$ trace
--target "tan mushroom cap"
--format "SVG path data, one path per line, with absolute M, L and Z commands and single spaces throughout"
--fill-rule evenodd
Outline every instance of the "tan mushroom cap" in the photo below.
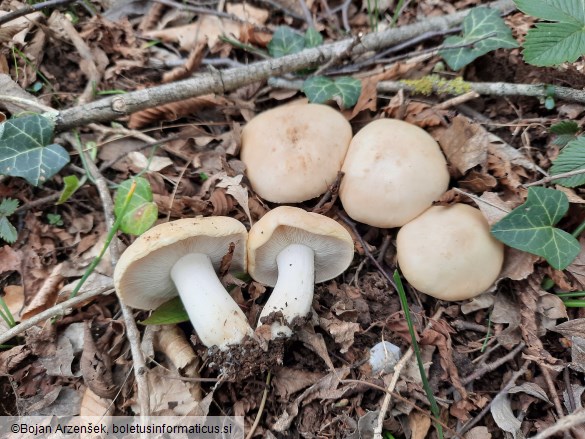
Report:
M 277 258 L 278 254 L 290 244 L 303 244 L 313 249 L 315 254 L 315 283 L 321 282 L 334 278 L 343 272 L 350 264 L 353 258 L 354 249 L 352 237 L 346 229 L 334 220 L 322 215 L 308 212 L 300 208 L 285 206 L 280 206 L 265 214 L 250 230 L 248 240 L 248 271 L 251 277 L 257 281 L 266 285 L 275 286 L 278 277 Z
M 297 104 L 278 107 L 259 114 L 244 127 L 242 134 L 241 159 L 247 167 L 247 175 L 255 192 L 266 200 L 279 203 L 291 203 L 300 202 L 314 198 L 326 192 L 329 186 L 334 183 L 340 170 L 352 136 L 351 126 L 341 113 L 325 105 L 315 104 Z
M 422 292 L 439 299 L 451 301 L 468 299 L 477 296 L 486 290 L 495 282 L 502 267 L 504 256 L 504 245 L 491 236 L 489 226 L 481 211 L 465 204 L 455 204 L 449 207 L 439 206 L 432 207 L 418 217 L 401 228 L 397 236 L 397 253 L 399 266 L 404 276 L 412 286 Z
M 351 218 L 372 226 L 384 228 L 400 227 L 416 217 L 424 211 L 447 190 L 450 179 L 445 159 L 436 141 L 423 129 L 403 121 L 392 119 L 381 119 L 370 123 L 360 130 L 352 140 L 342 168 L 344 174 L 339 193 L 344 209 Z
M 230 269 L 235 272 L 246 272 L 246 250 L 247 230 L 243 224 L 231 217 L 215 217 L 199 217 L 182 219 L 157 225 L 138 237 L 130 247 L 124 252 L 115 268 L 114 281 L 118 293 L 126 304 L 136 309 L 155 309 L 178 294 L 170 275 L 172 267 L 179 258 L 191 253 L 203 253 L 209 256 L 215 269 L 218 270 L 223 257 L 228 253 L 230 244 L 234 242 L 235 246 Z

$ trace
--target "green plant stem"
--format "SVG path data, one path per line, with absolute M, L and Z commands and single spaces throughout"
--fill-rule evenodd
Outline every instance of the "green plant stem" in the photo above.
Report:
M 244 51 L 255 54 L 259 56 L 264 59 L 271 59 L 270 55 L 264 51 L 257 48 L 251 45 L 242 43 L 241 42 L 223 35 L 219 36 L 219 38 L 221 41 L 229 44 Z
M 16 326 L 16 322 L 10 310 L 1 296 L 0 298 L 0 305 L 2 309 L 1 311 L 0 309 L 0 316 L 7 324 L 10 328 Z
M 412 341 L 412 349 L 416 356 L 419 369 L 424 388 L 431 407 L 431 410 L 434 417 L 434 422 L 437 433 L 440 439 L 443 439 L 443 432 L 442 427 L 439 422 L 440 412 L 437 402 L 432 391 L 424 368 L 424 365 L 411 318 L 404 288 L 398 270 L 395 270 L 393 276 L 394 281 L 396 285 L 407 324 Z
M 562 298 L 568 297 L 566 298 L 575 297 L 581 297 L 585 296 L 585 291 L 576 291 L 574 292 L 565 292 L 557 293 L 557 297 L 558 296 Z
M 85 272 L 83 276 L 70 295 L 70 299 L 74 298 L 78 293 L 84 283 L 100 262 L 118 230 L 124 216 L 124 214 L 129 204 L 137 185 L 134 180 L 125 199 L 121 213 L 116 219 L 108 234 L 103 247 L 99 254 L 92 262 Z
M 404 0 L 399 0 L 395 8 L 394 14 L 392 18 L 391 27 L 393 27 L 395 26 L 400 15 L 401 14 L 404 2 Z
M 565 300 L 567 301 L 563 301 L 563 302 L 566 307 L 573 308 L 585 308 L 585 300 Z

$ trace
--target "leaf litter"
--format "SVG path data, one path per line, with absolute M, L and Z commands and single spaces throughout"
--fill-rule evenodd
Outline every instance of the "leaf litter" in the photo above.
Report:
M 392 374 L 373 376 L 366 366 L 369 349 L 381 340 L 390 341 L 407 351 L 411 343 L 396 293 L 365 256 L 363 245 L 389 268 L 395 266 L 394 234 L 385 235 L 375 228 L 360 225 L 352 232 L 358 251 L 353 265 L 342 277 L 316 288 L 313 319 L 278 353 L 267 352 L 266 369 L 249 372 L 247 378 L 214 384 L 179 378 L 218 378 L 212 362 L 185 325 L 159 328 L 142 348 L 150 357 L 148 376 L 152 414 L 215 414 L 232 411 L 244 417 L 248 432 L 258 415 L 262 416 L 254 437 L 329 435 L 333 437 L 356 437 L 372 433 Z M 489 403 L 491 412 L 465 434 L 465 438 L 502 438 L 522 431 L 532 435 L 554 423 L 551 401 L 559 397 L 568 412 L 583 405 L 583 374 L 585 370 L 585 335 L 582 311 L 565 307 L 559 297 L 539 287 L 547 275 L 571 292 L 585 289 L 582 251 L 563 272 L 549 270 L 541 258 L 510 248 L 496 288 L 469 302 L 451 304 L 432 330 L 422 331 L 439 302 L 410 290 L 409 299 L 433 392 L 441 401 L 443 420 L 452 428 L 477 418 Z M 154 107 L 121 120 L 130 130 L 95 125 L 83 129 L 81 139 L 98 141 L 98 164 L 112 163 L 101 171 L 114 184 L 149 168 L 144 176 L 151 185 L 161 221 L 199 215 L 226 214 L 251 225 L 273 206 L 256 197 L 238 160 L 240 128 L 259 111 L 302 97 L 297 90 L 286 90 L 259 83 L 222 95 L 210 95 Z M 416 79 L 432 71 L 439 59 L 428 55 L 390 63 L 358 64 L 361 93 L 354 108 L 344 113 L 356 130 L 377 117 L 398 117 L 429 130 L 441 145 L 450 165 L 453 186 L 477 197 L 456 193 L 458 201 L 477 205 L 492 224 L 525 202 L 529 191 L 523 185 L 541 179 L 555 157 L 552 133 L 523 124 L 523 118 L 534 118 L 547 127 L 558 117 L 530 98 L 500 99 L 481 97 L 454 109 L 438 108 L 440 97 L 418 98 L 401 93 L 389 98 L 376 92 L 376 82 L 391 79 Z M 309 25 L 283 13 L 279 6 L 303 14 L 297 2 L 250 5 L 228 1 L 224 10 L 241 21 L 211 14 L 198 15 L 151 3 L 150 24 L 134 20 L 135 6 L 109 10 L 106 2 L 96 2 L 103 14 L 92 18 L 80 8 L 75 28 L 88 45 L 103 76 L 95 91 L 102 95 L 157 85 L 211 69 L 247 64 L 260 58 L 225 41 L 222 36 L 264 50 L 278 26 L 288 25 L 304 34 Z M 0 352 L 0 382 L 3 394 L 9 395 L 5 413 L 139 413 L 138 396 L 130 372 L 132 365 L 123 323 L 115 317 L 118 307 L 114 296 L 101 296 L 64 315 L 53 325 L 31 328 L 9 348 Z M 64 299 L 102 246 L 106 228 L 96 190 L 86 183 L 64 206 L 46 204 L 20 213 L 17 243 L 0 247 L 0 286 L 15 317 L 24 306 L 26 319 Z M 45 35 L 41 13 L 1 27 L 0 67 L 29 92 L 41 86 L 38 98 L 47 105 L 70 107 L 88 84 L 81 57 L 63 29 Z M 405 401 L 393 398 L 384 424 L 394 435 L 413 438 L 435 437 L 416 362 L 411 360 L 398 379 L 395 390 Z M 468 81 L 483 75 L 514 75 L 520 52 L 499 50 L 480 57 L 463 73 Z M 67 165 L 54 181 L 34 189 L 17 178 L 0 179 L 0 196 L 18 198 L 21 205 L 60 191 L 63 176 L 74 173 Z M 442 14 L 486 2 L 472 0 L 457 3 L 438 1 L 405 6 L 397 25 L 412 22 L 418 14 Z M 252 322 L 269 290 L 254 282 L 238 281 L 234 294 Z M 318 18 L 317 29 L 327 42 L 341 38 L 342 14 L 325 15 L 319 2 L 308 2 L 309 13 Z M 352 33 L 370 32 L 370 11 L 350 4 L 347 12 Z M 89 291 L 111 285 L 111 261 L 106 258 L 84 287 Z M 568 382 L 556 377 L 554 393 L 543 381 L 540 365 L 554 369 L 570 365 Z M 558 116 L 579 121 L 582 109 L 558 105 Z M 527 344 L 522 354 L 490 369 L 491 365 L 523 342 Z M 534 20 L 522 14 L 513 14 L 514 32 L 528 28 Z M 526 357 L 531 361 L 528 369 L 503 393 L 509 379 Z M 267 369 L 272 372 L 267 405 L 259 412 Z M 566 193 L 571 205 L 584 202 L 582 188 Z M 48 225 L 46 211 L 62 215 L 63 227 Z M 333 197 L 326 214 L 336 218 L 341 205 Z M 479 72 L 481 62 L 491 62 L 505 67 Z M 3 2 L 2 9 L 18 9 L 20 1 Z M 148 138 L 137 136 L 133 129 L 148 129 Z M 570 231 L 565 219 L 554 226 Z M 482 372 L 471 383 L 465 380 L 476 371 Z M 466 328 L 454 330 L 455 321 L 463 321 Z M 24 55 L 15 57 L 6 48 L 17 49 Z M 147 147 L 150 142 L 163 140 L 158 148 Z M 317 202 L 306 202 L 303 207 L 311 210 Z M 569 405 L 569 391 L 577 407 Z M 534 70 L 531 79 L 545 74 Z M 142 23 L 147 31 L 135 33 Z

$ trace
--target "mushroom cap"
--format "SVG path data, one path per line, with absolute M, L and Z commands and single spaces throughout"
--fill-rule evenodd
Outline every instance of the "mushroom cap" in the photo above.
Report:
M 353 258 L 354 249 L 352 237 L 346 229 L 334 220 L 322 215 L 308 212 L 299 208 L 287 206 L 280 206 L 267 213 L 257 222 L 253 225 L 249 233 L 248 244 L 248 271 L 251 277 L 257 281 L 266 285 L 275 286 L 278 277 L 277 258 L 278 254 L 290 244 L 300 244 L 305 245 L 313 249 L 315 257 L 315 282 L 321 282 L 334 278 L 343 272 L 350 264 Z
M 374 227 L 389 228 L 402 226 L 419 215 L 447 190 L 450 179 L 445 159 L 436 141 L 423 129 L 403 121 L 392 119 L 381 119 L 369 123 L 356 134 L 351 142 L 342 169 L 344 173 L 339 193 L 344 209 L 351 218 Z
M 482 213 L 477 209 L 465 204 L 455 204 L 451 206 L 434 206 L 400 229 L 397 236 L 397 255 L 400 268 L 407 281 L 418 290 L 439 299 L 451 301 L 468 299 L 477 296 L 486 290 L 495 282 L 502 267 L 504 256 L 504 245 L 490 235 L 490 228 Z
M 170 275 L 173 266 L 177 260 L 190 253 L 202 253 L 209 256 L 215 269 L 218 270 L 223 257 L 228 253 L 230 242 L 235 244 L 231 265 L 231 271 L 246 271 L 246 248 L 247 232 L 245 226 L 236 219 L 228 217 L 218 216 L 214 217 L 205 217 L 187 218 L 160 224 L 152 228 L 137 238 L 120 257 L 114 272 L 114 283 L 119 295 L 126 304 L 136 309 L 154 309 L 179 294 Z
M 314 198 L 326 192 L 329 186 L 334 183 L 340 170 L 352 136 L 351 126 L 341 113 L 325 105 L 315 104 L 297 104 L 277 107 L 257 115 L 243 129 L 242 136 L 241 159 L 247 167 L 247 176 L 254 191 L 264 199 L 275 203 L 297 203 Z

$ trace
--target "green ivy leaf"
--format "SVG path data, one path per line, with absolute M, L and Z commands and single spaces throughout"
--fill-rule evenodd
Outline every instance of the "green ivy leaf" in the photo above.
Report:
M 291 28 L 287 26 L 279 26 L 275 31 L 271 40 L 267 46 L 269 54 L 273 57 L 276 58 L 300 52 L 305 48 L 305 37 L 301 36 Z
M 552 175 L 555 175 L 567 172 L 576 171 L 581 169 L 585 169 L 585 137 L 581 136 L 574 140 L 569 142 L 565 148 L 561 152 L 549 170 Z M 585 184 L 585 173 L 583 174 L 577 175 L 556 180 L 558 184 L 567 187 L 577 187 Z
M 460 47 L 451 49 L 447 48 L 441 49 L 439 53 L 452 70 L 458 70 L 467 65 L 477 58 L 493 50 L 500 48 L 514 48 L 519 46 L 513 37 L 511 31 L 506 25 L 500 16 L 498 11 L 485 7 L 477 7 L 472 9 L 463 22 L 463 29 L 462 36 L 452 36 L 445 39 L 444 46 L 457 46 L 466 45 L 466 47 Z
M 564 62 L 574 62 L 585 53 L 585 0 L 514 0 L 519 10 L 525 13 L 553 23 L 537 23 L 535 28 L 529 30 L 525 40 L 523 53 L 524 59 L 527 63 L 537 66 L 551 66 L 560 64 Z
M 182 302 L 178 296 L 162 304 L 159 308 L 157 308 L 146 320 L 139 322 L 144 325 L 176 324 L 188 321 L 190 320 Z
M 559 270 L 566 268 L 576 257 L 580 251 L 580 245 L 576 238 L 564 231 L 554 227 L 566 213 L 569 207 L 568 198 L 564 193 L 553 189 L 538 187 L 529 187 L 527 199 L 525 203 L 512 211 L 497 223 L 493 225 L 491 231 L 493 236 L 508 246 L 540 256 L 545 258 L 552 267 Z
M 0 204 L 0 216 L 9 216 L 13 214 L 16 210 L 18 208 L 19 200 L 15 199 L 7 198 L 2 200 Z
M 80 181 L 77 176 L 73 175 L 63 177 L 64 187 L 62 192 L 56 204 L 60 204 L 64 203 L 79 189 L 80 185 Z
M 334 80 L 321 76 L 315 76 L 304 81 L 302 90 L 308 98 L 311 103 L 323 103 L 333 99 L 338 100 L 342 108 L 349 108 L 355 105 L 361 93 L 361 81 L 350 77 L 339 77 Z
M 9 243 L 13 243 L 16 241 L 18 234 L 16 229 L 9 221 L 5 216 L 0 216 L 0 238 Z
M 132 185 L 133 180 L 136 180 L 137 185 L 134 193 L 126 209 L 119 228 L 125 233 L 136 235 L 142 234 L 152 226 L 158 217 L 158 209 L 156 205 L 153 201 L 152 191 L 148 180 L 141 177 L 134 177 L 136 178 L 127 180 L 121 183 L 116 193 L 114 211 L 117 218 L 121 215 L 126 198 Z
M 45 182 L 62 169 L 69 161 L 69 156 L 67 152 L 60 144 L 50 144 L 53 135 L 54 125 L 52 121 L 40 115 L 32 115 L 8 120 L 0 124 L 0 174 L 24 178 L 31 184 L 35 186 Z
M 310 26 L 305 33 L 304 40 L 305 38 L 305 43 L 304 47 L 307 48 L 317 47 L 323 43 L 323 38 L 321 34 L 314 28 Z

